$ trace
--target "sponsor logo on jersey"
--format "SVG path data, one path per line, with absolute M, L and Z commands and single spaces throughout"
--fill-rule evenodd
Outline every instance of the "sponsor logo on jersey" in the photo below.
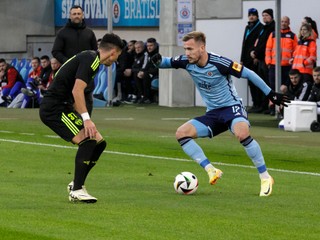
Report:
M 206 91 L 211 90 L 212 87 L 211 84 L 204 81 L 200 82 L 199 81 L 198 85 L 200 89 L 206 90 L 208 90 Z

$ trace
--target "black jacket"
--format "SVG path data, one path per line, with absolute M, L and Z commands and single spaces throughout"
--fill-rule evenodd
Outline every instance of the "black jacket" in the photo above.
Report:
M 64 27 L 58 31 L 52 50 L 52 54 L 59 62 L 63 64 L 65 62 L 71 57 L 80 52 L 86 50 L 97 50 L 97 43 L 96 38 L 94 33 L 91 29 L 87 28 L 84 19 L 81 24 L 76 24 L 72 23 L 69 19 L 65 27 Z
M 262 30 L 260 33 L 254 49 L 256 57 L 261 61 L 265 62 L 265 54 L 266 44 L 269 36 L 274 30 L 275 32 L 275 21 L 273 21 L 268 24 L 264 25 Z
M 308 101 L 315 102 L 316 102 L 319 108 L 320 104 L 320 84 L 316 84 L 314 83 L 312 87 L 311 92 L 309 96 Z
M 244 66 L 250 68 L 248 69 L 252 69 L 253 61 L 253 60 L 250 55 L 250 52 L 253 50 L 255 42 L 263 28 L 264 25 L 258 20 L 256 21 L 251 23 L 249 22 L 245 29 L 243 39 L 242 45 L 242 49 L 240 61 L 242 62 Z
M 295 86 L 290 83 L 289 87 L 288 85 L 288 90 L 286 94 L 289 98 L 290 100 L 301 101 L 307 101 L 312 87 L 312 84 L 311 84 L 307 82 L 303 82 L 301 79 L 297 86 Z
M 159 53 L 159 47 L 156 47 L 153 52 L 148 52 L 145 56 L 144 63 L 142 67 L 142 71 L 144 72 L 146 77 L 150 79 L 158 78 L 159 72 L 159 68 L 154 66 L 154 65 L 151 61 L 151 57 L 158 53 Z

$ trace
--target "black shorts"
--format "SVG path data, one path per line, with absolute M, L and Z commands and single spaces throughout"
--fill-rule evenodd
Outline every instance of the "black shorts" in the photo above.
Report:
M 84 128 L 82 119 L 79 113 L 75 111 L 72 104 L 68 103 L 62 103 L 46 101 L 43 101 L 40 106 L 39 115 L 42 122 L 55 132 L 58 135 L 66 141 L 71 142 L 74 137 L 80 132 L 80 130 Z

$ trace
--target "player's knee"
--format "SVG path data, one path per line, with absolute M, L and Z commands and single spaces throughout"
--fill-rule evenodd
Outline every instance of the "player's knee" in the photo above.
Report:
M 195 138 L 196 136 L 196 131 L 192 125 L 187 123 L 183 125 L 178 128 L 175 135 L 177 140 L 188 136 L 189 137 Z
M 242 131 L 244 132 L 240 132 L 236 134 L 235 135 L 235 136 L 238 140 L 240 142 L 247 138 L 247 137 L 251 135 L 247 132 Z

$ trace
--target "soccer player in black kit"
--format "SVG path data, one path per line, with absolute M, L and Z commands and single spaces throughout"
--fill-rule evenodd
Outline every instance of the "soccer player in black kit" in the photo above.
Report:
M 56 74 L 53 81 L 44 97 L 40 106 L 40 117 L 43 123 L 45 124 L 63 139 L 79 146 L 75 158 L 75 166 L 74 179 L 68 186 L 69 196 L 69 200 L 73 202 L 78 202 L 95 203 L 97 199 L 89 194 L 84 185 L 87 176 L 90 171 L 95 165 L 107 144 L 97 129 L 94 123 L 90 118 L 93 106 L 92 93 L 94 89 L 94 76 L 97 72 L 100 64 L 109 66 L 116 61 L 122 50 L 123 44 L 119 36 L 111 33 L 104 35 L 97 51 L 88 50 L 80 53 L 72 57 L 64 63 Z

